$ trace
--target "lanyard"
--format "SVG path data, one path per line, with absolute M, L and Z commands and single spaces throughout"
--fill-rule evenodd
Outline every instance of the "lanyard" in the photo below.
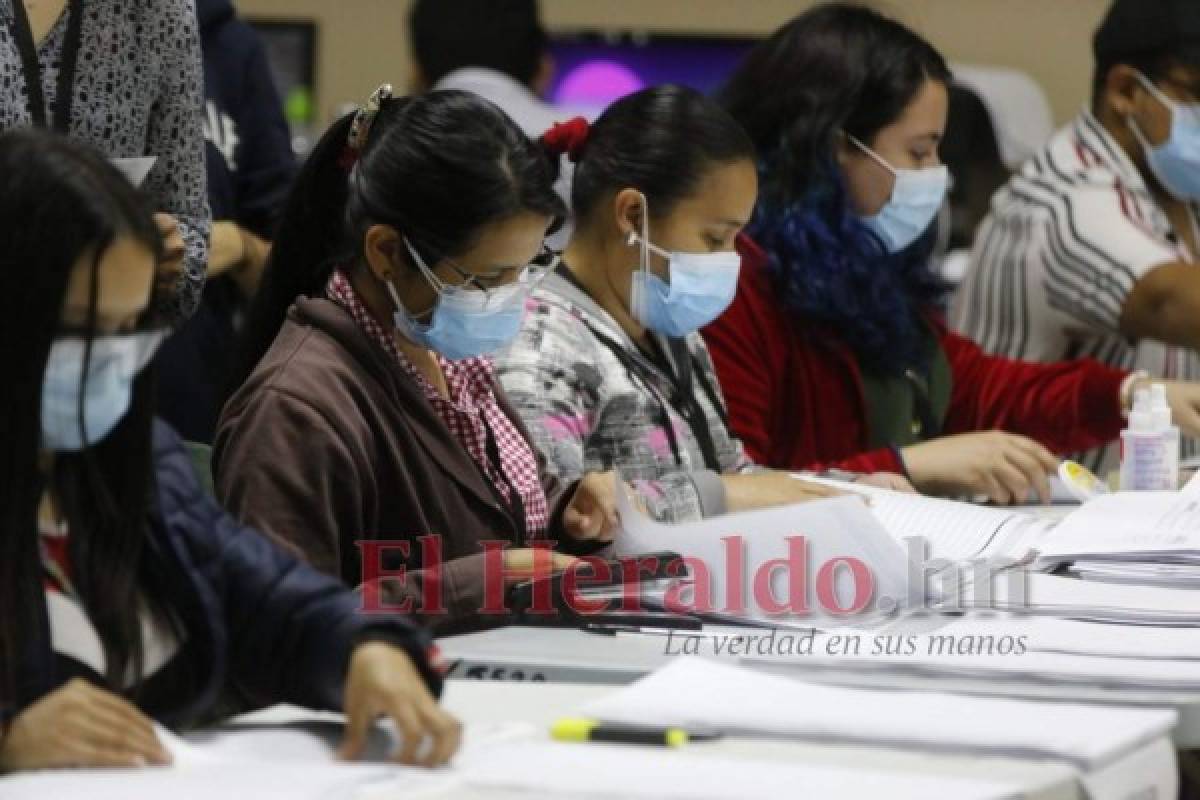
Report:
M 29 100 L 29 107 L 34 126 L 41 128 L 50 128 L 49 112 L 53 112 L 53 129 L 60 134 L 68 133 L 73 105 L 74 83 L 79 53 L 82 41 L 83 0 L 68 0 L 68 21 L 59 74 L 54 109 L 47 109 L 38 54 L 24 0 L 13 0 L 14 13 L 13 26 L 13 35 L 19 51 Z

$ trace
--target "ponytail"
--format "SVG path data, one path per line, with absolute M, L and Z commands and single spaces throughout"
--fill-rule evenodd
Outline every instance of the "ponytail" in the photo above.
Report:
M 338 259 L 344 238 L 344 220 L 348 191 L 347 175 L 342 165 L 347 138 L 355 114 L 351 113 L 335 122 L 318 143 L 297 177 L 275 236 L 259 289 L 251 304 L 235 359 L 231 391 L 242 384 L 269 348 L 283 323 L 288 309 L 298 297 L 318 295 L 330 277 Z
M 567 210 L 553 188 L 558 169 L 548 151 L 529 140 L 509 117 L 487 100 L 463 91 L 438 91 L 414 97 L 391 99 L 381 86 L 364 110 L 342 117 L 323 135 L 294 184 L 258 293 L 248 315 L 236 361 L 231 392 L 241 385 L 266 353 L 283 324 L 289 307 L 300 296 L 320 296 L 335 267 L 353 267 L 360 261 L 363 237 L 370 225 L 387 224 L 406 234 L 429 264 L 461 254 L 474 243 L 482 227 L 526 211 L 562 220 Z

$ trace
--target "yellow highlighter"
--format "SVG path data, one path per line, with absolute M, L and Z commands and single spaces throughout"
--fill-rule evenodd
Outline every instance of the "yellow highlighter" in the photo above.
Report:
M 561 718 L 551 726 L 551 738 L 564 742 L 603 742 L 657 746 L 679 748 L 691 741 L 715 739 L 719 737 L 719 733 L 712 731 L 690 731 L 675 727 L 630 725 L 604 722 L 585 718 Z

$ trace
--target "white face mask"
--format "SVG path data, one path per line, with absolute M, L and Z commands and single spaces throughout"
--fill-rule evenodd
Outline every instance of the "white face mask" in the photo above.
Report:
M 1156 147 L 1151 144 L 1132 116 L 1128 116 L 1128 124 L 1144 151 L 1147 162 L 1160 184 L 1179 200 L 1200 200 L 1200 104 L 1184 104 L 1170 98 L 1144 75 L 1139 72 L 1136 77 L 1146 90 L 1172 113 L 1172 125 L 1169 137 L 1164 143 Z
M 58 338 L 51 347 L 43 379 L 41 411 L 42 446 L 51 451 L 79 451 L 104 439 L 129 410 L 134 380 L 151 359 L 167 333 L 156 331 L 133 334 L 101 336 L 92 339 L 89 355 L 85 339 L 73 337 Z
M 404 243 L 411 257 L 439 298 L 428 323 L 420 323 L 406 310 L 395 288 L 389 280 L 384 282 L 396 308 L 393 318 L 397 330 L 408 340 L 439 353 L 451 360 L 459 360 L 492 353 L 504 348 L 518 334 L 525 315 L 526 302 L 537 283 L 548 272 L 547 268 L 532 269 L 527 267 L 514 283 L 487 290 L 447 285 L 435 275 L 409 241 L 404 237 Z
M 735 297 L 741 263 L 740 254 L 735 251 L 707 253 L 670 252 L 651 243 L 648 238 L 648 211 L 643 197 L 643 234 L 631 233 L 627 241 L 630 246 L 641 244 L 640 269 L 632 274 L 631 297 L 631 312 L 635 319 L 652 331 L 670 337 L 683 337 L 711 323 L 727 309 Z M 669 284 L 649 270 L 649 255 L 651 251 L 667 259 L 669 264 Z
M 945 165 L 914 170 L 896 168 L 856 138 L 847 134 L 847 139 L 896 177 L 891 196 L 884 208 L 875 216 L 864 218 L 864 222 L 880 237 L 889 252 L 894 253 L 904 250 L 920 237 L 929 227 L 943 204 L 949 184 L 949 172 Z

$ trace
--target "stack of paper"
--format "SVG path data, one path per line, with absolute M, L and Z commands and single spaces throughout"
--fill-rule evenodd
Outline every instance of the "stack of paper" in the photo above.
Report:
M 1100 768 L 1169 733 L 1178 718 L 1174 711 L 1118 708 L 960 696 L 928 692 L 890 692 L 822 686 L 702 659 L 681 658 L 639 681 L 587 707 L 587 712 L 602 719 L 625 723 L 695 725 L 718 728 L 728 733 L 899 747 L 909 749 L 1055 759 L 1070 762 L 1085 770 Z
M 1068 573 L 1077 577 L 1086 580 L 1149 586 L 1159 586 L 1186 589 L 1200 589 L 1200 569 L 1195 565 L 1146 562 L 1140 563 L 1076 560 L 1070 565 Z
M 1022 571 L 1012 581 L 1008 575 L 999 576 L 986 588 L 976 585 L 963 592 L 959 609 L 1003 610 L 1035 615 L 1043 615 L 1107 623 L 1182 626 L 1200 626 L 1200 600 L 1194 590 L 1082 580 L 1073 577 Z
M 929 543 L 929 557 L 961 562 L 982 559 L 1004 560 L 1017 563 L 1032 561 L 1036 569 L 1047 572 L 1068 564 L 1079 577 L 1125 583 L 1200 588 L 1200 483 L 1194 482 L 1180 492 L 1130 492 L 1101 495 L 1059 519 L 1040 517 L 1020 510 L 992 508 L 831 481 L 821 481 L 840 488 L 864 493 L 872 499 L 872 511 L 883 527 L 899 542 L 916 537 Z
M 1128 582 L 1192 585 L 1200 584 L 1200 497 L 1188 492 L 1124 492 L 1100 496 L 1065 517 L 1052 531 L 1032 543 L 1039 553 L 1038 565 L 1046 568 L 1073 563 L 1086 574 L 1111 578 L 1121 576 Z

